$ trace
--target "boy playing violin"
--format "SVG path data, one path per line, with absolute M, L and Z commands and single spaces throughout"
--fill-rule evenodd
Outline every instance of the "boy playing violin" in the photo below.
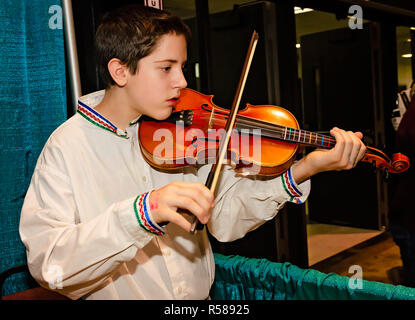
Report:
M 214 279 L 214 260 L 206 229 L 194 234 L 189 233 L 191 222 L 189 216 L 181 214 L 179 210 L 187 210 L 199 219 L 219 241 L 232 241 L 242 237 L 276 215 L 287 201 L 303 203 L 310 192 L 310 177 L 322 171 L 352 169 L 366 152 L 361 133 L 346 132 L 337 128 L 331 130 L 337 145 L 329 151 L 317 150 L 296 162 L 283 175 L 270 179 L 237 176 L 230 166 L 224 166 L 215 196 L 204 185 L 210 165 L 184 169 L 178 173 L 164 173 L 150 166 L 141 155 L 137 134 L 140 115 L 146 115 L 158 120 L 164 120 L 171 114 L 181 90 L 188 85 L 182 71 L 187 59 L 187 46 L 190 36 L 189 29 L 180 19 L 160 10 L 142 6 L 129 6 L 106 15 L 96 33 L 97 50 L 102 78 L 107 89 L 80 97 L 77 113 L 53 132 L 40 155 L 23 205 L 20 226 L 21 238 L 27 249 L 27 259 L 32 276 L 44 287 L 51 288 L 72 299 L 206 299 Z

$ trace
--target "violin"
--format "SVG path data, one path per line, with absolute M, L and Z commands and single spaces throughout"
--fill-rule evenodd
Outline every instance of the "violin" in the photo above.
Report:
M 174 110 L 169 118 L 163 121 L 155 120 L 143 115 L 139 128 L 139 138 L 141 150 L 147 162 L 154 167 L 165 170 L 175 170 L 190 166 L 198 166 L 214 162 L 221 138 L 224 133 L 224 127 L 229 117 L 229 110 L 218 106 L 213 103 L 213 95 L 206 95 L 187 88 L 182 90 Z M 246 104 L 245 108 L 238 111 L 228 147 L 226 159 L 235 165 L 235 171 L 248 175 L 277 176 L 289 169 L 298 154 L 306 147 L 313 147 L 325 149 L 332 149 L 336 143 L 334 137 L 300 129 L 297 121 L 293 114 L 282 107 L 270 105 L 256 105 Z M 391 159 L 384 153 L 378 149 L 367 146 L 366 153 L 361 161 L 368 162 L 385 173 L 401 173 L 409 168 L 409 158 L 400 153 L 394 154 Z

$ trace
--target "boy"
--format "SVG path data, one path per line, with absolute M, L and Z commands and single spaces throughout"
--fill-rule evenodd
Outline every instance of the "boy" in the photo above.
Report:
M 177 213 L 179 208 L 188 210 L 202 222 L 219 241 L 230 241 L 240 238 L 266 221 L 273 218 L 287 201 L 303 202 L 307 198 L 310 188 L 309 177 L 321 171 L 351 169 L 362 157 L 366 149 L 361 141 L 362 135 L 337 129 L 330 131 L 336 139 L 336 147 L 329 151 L 315 151 L 294 164 L 284 175 L 271 179 L 237 177 L 231 167 L 223 168 L 215 197 L 203 184 L 209 171 L 208 164 L 199 169 L 187 168 L 178 173 L 164 173 L 149 166 L 142 158 L 137 137 L 138 119 L 143 114 L 162 121 L 170 115 L 181 90 L 187 86 L 182 70 L 187 58 L 188 28 L 178 19 L 158 10 L 140 6 L 131 6 L 116 11 L 106 16 L 97 31 L 97 50 L 103 77 L 107 84 L 107 89 L 80 98 L 78 113 L 63 124 L 51 135 L 40 156 L 22 209 L 20 233 L 27 250 L 28 265 L 33 276 L 42 286 L 52 288 L 73 299 L 207 299 L 214 276 L 214 260 L 205 228 L 193 235 L 189 233 L 191 222 L 188 216 Z

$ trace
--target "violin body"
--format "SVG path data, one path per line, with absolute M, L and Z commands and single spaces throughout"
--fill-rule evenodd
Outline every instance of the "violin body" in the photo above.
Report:
M 212 163 L 216 160 L 216 155 L 225 124 L 226 118 L 215 119 L 209 123 L 213 110 L 213 115 L 227 115 L 230 111 L 215 105 L 212 101 L 213 95 L 205 95 L 189 89 L 183 89 L 174 112 L 179 112 L 183 110 L 194 110 L 196 106 L 202 107 L 199 113 L 193 112 L 192 123 L 188 125 L 179 123 L 144 120 L 140 123 L 139 134 L 140 145 L 143 155 L 151 165 L 160 169 L 172 170 L 188 166 L 194 166 Z M 299 149 L 300 145 L 263 137 L 258 139 L 251 135 L 241 135 L 235 129 L 231 137 L 226 158 L 235 165 L 237 171 L 269 176 L 277 175 L 287 170 L 295 159 L 295 155 Z M 239 111 L 238 114 L 255 119 L 277 119 L 279 123 L 288 127 L 299 128 L 298 122 L 290 112 L 282 108 L 274 106 L 253 106 L 248 104 L 244 109 Z M 162 141 L 158 138 L 163 137 Z
M 162 170 L 175 170 L 190 166 L 198 166 L 215 162 L 221 139 L 225 133 L 224 128 L 230 111 L 213 104 L 213 95 L 206 95 L 190 89 L 183 89 L 171 116 L 163 121 L 156 120 L 146 117 L 140 118 L 139 135 L 140 146 L 143 156 L 150 165 Z M 278 106 L 266 105 L 253 105 L 247 104 L 245 108 L 237 112 L 237 119 L 227 149 L 226 160 L 235 166 L 235 170 L 244 174 L 270 176 L 276 176 L 286 171 L 292 165 L 296 155 L 306 146 L 329 149 L 335 146 L 335 141 L 333 137 L 307 131 L 301 130 L 295 117 L 287 110 Z M 408 158 L 400 154 L 395 155 L 393 162 L 382 152 L 376 149 L 368 147 L 367 152 L 362 161 L 373 163 L 376 167 L 391 173 L 406 171 L 409 166 Z

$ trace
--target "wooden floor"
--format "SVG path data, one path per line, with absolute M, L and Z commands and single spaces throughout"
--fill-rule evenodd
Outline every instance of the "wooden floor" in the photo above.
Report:
M 349 273 L 349 268 L 354 265 L 360 266 L 363 271 L 363 279 L 367 280 L 393 284 L 399 284 L 398 272 L 402 264 L 400 257 L 400 253 L 399 249 L 394 242 L 389 232 L 382 232 L 372 238 L 343 251 L 329 258 L 325 259 L 310 266 L 310 269 L 314 269 L 325 273 L 329 273 L 333 272 L 343 276 L 350 276 L 354 273 Z
M 375 237 L 381 234 L 382 231 L 370 229 L 356 228 L 344 226 L 316 223 L 308 223 L 307 228 L 308 256 L 309 264 L 311 266 L 330 257 Z

